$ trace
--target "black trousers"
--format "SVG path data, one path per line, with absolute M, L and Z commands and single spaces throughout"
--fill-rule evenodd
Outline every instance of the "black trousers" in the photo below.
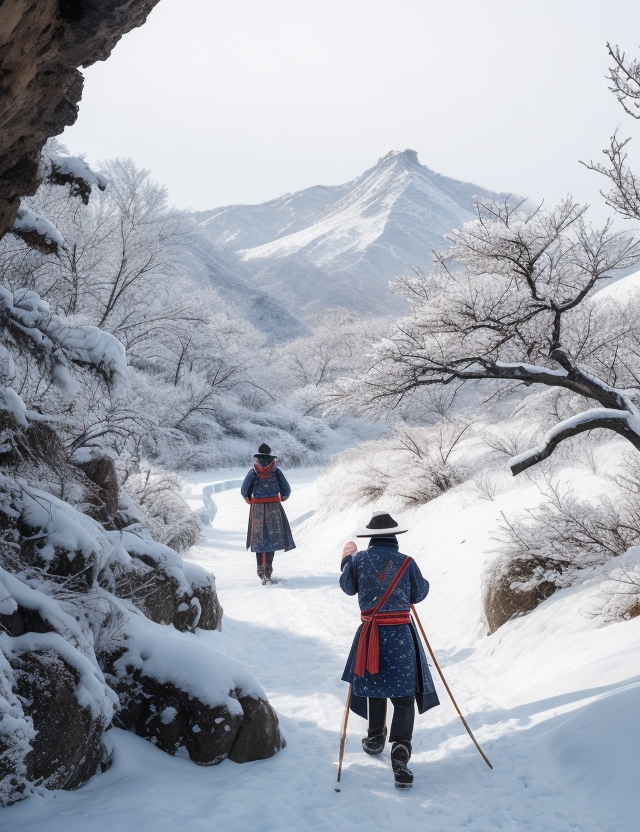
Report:
M 390 742 L 406 741 L 411 743 L 415 717 L 415 696 L 410 696 L 390 699 L 394 709 L 389 738 Z M 382 732 L 386 723 L 387 698 L 368 698 L 369 732 L 371 736 Z
M 270 551 L 264 553 L 256 552 L 256 559 L 258 567 L 264 565 L 268 566 L 272 566 L 274 557 L 275 551 Z

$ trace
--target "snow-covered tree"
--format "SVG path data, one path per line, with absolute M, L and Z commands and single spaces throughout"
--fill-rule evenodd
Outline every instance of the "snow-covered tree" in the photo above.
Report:
M 593 428 L 607 428 L 621 434 L 640 450 L 640 419 L 637 409 L 640 386 L 640 327 L 634 315 L 593 302 L 591 294 L 620 269 L 627 268 L 640 257 L 640 246 L 629 234 L 615 231 L 610 221 L 597 230 L 585 221 L 585 209 L 569 198 L 553 209 L 528 210 L 525 204 L 477 202 L 477 219 L 452 233 L 450 250 L 442 257 L 442 268 L 434 274 L 398 278 L 393 289 L 411 304 L 412 314 L 398 321 L 394 333 L 380 343 L 367 373 L 359 379 L 344 379 L 339 382 L 340 392 L 357 410 L 390 411 L 421 389 L 470 382 L 494 381 L 561 388 L 599 405 L 556 424 L 538 446 L 510 460 L 514 475 L 548 457 L 562 440 Z
M 603 152 L 607 160 L 604 164 L 593 161 L 586 166 L 605 176 L 609 181 L 610 189 L 603 193 L 608 205 L 625 218 L 633 220 L 640 220 L 640 180 L 627 163 L 628 156 L 627 148 L 630 138 L 619 139 L 616 131 L 611 138 L 609 146 Z M 607 51 L 614 62 L 609 71 L 610 89 L 620 103 L 626 113 L 636 119 L 640 120 L 640 60 L 628 58 L 620 48 L 607 43 Z

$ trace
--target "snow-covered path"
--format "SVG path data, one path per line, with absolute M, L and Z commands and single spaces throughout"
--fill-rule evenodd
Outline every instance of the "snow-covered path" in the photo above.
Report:
M 114 765 L 75 793 L 53 792 L 11 807 L 0 814 L 0 828 L 29 831 L 160 832 L 219 829 L 225 832 L 384 829 L 390 832 L 418 828 L 427 832 L 510 830 L 566 832 L 634 832 L 640 806 L 635 780 L 640 758 L 640 661 L 640 620 L 598 629 L 577 612 L 575 593 L 559 593 L 532 615 L 508 625 L 489 640 L 482 633 L 478 597 L 482 560 L 499 507 L 494 503 L 467 504 L 453 494 L 413 513 L 415 531 L 405 536 L 406 546 L 432 583 L 432 593 L 418 610 L 455 693 L 495 768 L 491 772 L 474 749 L 438 681 L 442 706 L 417 719 L 412 765 L 416 783 L 409 793 L 394 790 L 387 749 L 380 760 L 367 757 L 359 748 L 365 722 L 351 715 L 341 793 L 334 792 L 339 731 L 347 687 L 339 678 L 358 620 L 357 603 L 340 592 L 337 582 L 342 544 L 351 536 L 357 517 L 348 511 L 327 522 L 312 514 L 318 508 L 315 473 L 302 471 L 290 477 L 294 491 L 286 509 L 291 520 L 312 515 L 293 528 L 298 548 L 292 553 L 276 554 L 275 573 L 283 579 L 278 586 L 262 587 L 256 576 L 254 556 L 244 550 L 247 510 L 236 489 L 214 495 L 219 510 L 214 523 L 189 558 L 214 572 L 225 613 L 222 633 L 201 634 L 245 664 L 259 680 L 279 714 L 288 746 L 273 759 L 240 766 L 229 761 L 208 769 L 168 756 L 134 735 L 115 730 Z M 193 482 L 189 498 L 199 507 L 202 483 Z

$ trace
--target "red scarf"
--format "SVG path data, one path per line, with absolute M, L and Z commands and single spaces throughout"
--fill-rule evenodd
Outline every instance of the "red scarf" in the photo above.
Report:
M 265 480 L 269 478 L 275 469 L 276 461 L 275 457 L 269 464 L 263 467 L 257 460 L 254 460 L 254 469 L 257 475 L 260 479 Z

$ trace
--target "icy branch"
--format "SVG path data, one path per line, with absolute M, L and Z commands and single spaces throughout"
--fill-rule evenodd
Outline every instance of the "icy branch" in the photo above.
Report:
M 49 305 L 31 290 L 21 290 L 15 294 L 0 285 L 0 321 L 12 335 L 43 361 L 50 361 L 53 366 L 63 368 L 70 362 L 80 366 L 86 366 L 99 372 L 109 384 L 125 381 L 127 375 L 126 354 L 123 346 L 118 339 L 94 326 L 70 326 L 65 319 L 51 312 Z
M 632 443 L 640 451 L 640 434 L 635 416 L 631 412 L 601 408 L 587 411 L 563 421 L 547 432 L 541 444 L 510 459 L 509 465 L 514 476 L 549 457 L 558 445 L 564 440 L 584 432 L 599 428 L 607 429 L 616 432 Z

